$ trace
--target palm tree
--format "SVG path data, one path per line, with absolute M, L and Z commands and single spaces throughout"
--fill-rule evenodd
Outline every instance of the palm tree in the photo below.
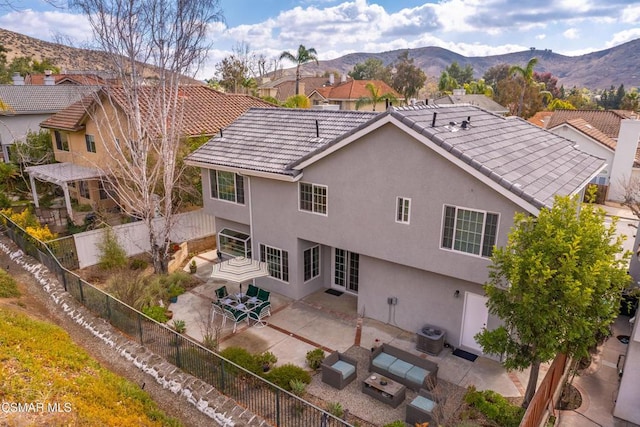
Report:
M 524 98 L 525 92 L 527 87 L 531 86 L 534 80 L 534 68 L 538 61 L 538 59 L 534 57 L 529 60 L 525 68 L 518 65 L 511 66 L 509 69 L 509 75 L 518 75 L 522 77 L 524 81 L 524 85 L 521 92 L 518 107 L 517 115 L 520 116 L 522 112 L 524 102 Z
M 357 100 L 355 106 L 357 111 L 361 106 L 366 105 L 373 104 L 373 111 L 376 111 L 376 105 L 380 102 L 387 100 L 391 102 L 396 102 L 396 97 L 391 93 L 380 94 L 380 88 L 376 86 L 371 82 L 370 82 L 365 85 L 365 88 L 369 91 L 370 95 L 369 97 L 362 97 Z
M 298 95 L 299 93 L 300 71 L 300 66 L 305 63 L 313 61 L 318 65 L 317 53 L 315 49 L 313 48 L 306 49 L 304 45 L 301 44 L 298 49 L 297 55 L 294 55 L 287 51 L 282 52 L 279 58 L 281 60 L 286 59 L 297 64 L 296 67 L 296 77 L 295 94 Z

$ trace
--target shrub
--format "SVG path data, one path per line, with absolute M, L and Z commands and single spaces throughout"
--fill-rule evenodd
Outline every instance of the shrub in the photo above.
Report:
M 57 235 L 49 230 L 47 225 L 42 226 L 39 222 L 37 218 L 30 209 L 25 209 L 21 212 L 17 213 L 10 209 L 3 209 L 1 212 L 23 229 L 32 237 L 44 242 L 55 239 Z
M 491 390 L 477 391 L 474 386 L 470 386 L 466 393 L 464 398 L 465 402 L 483 414 L 488 418 L 501 426 L 510 427 L 515 427 L 519 426 L 524 414 L 524 408 L 512 404 L 505 398 L 499 394 Z
M 129 268 L 133 270 L 144 270 L 148 265 L 147 261 L 146 261 L 142 259 L 136 258 L 131 260 L 129 264 Z
M 302 397 L 305 393 L 307 384 L 306 384 L 302 381 L 294 379 L 290 381 L 290 391 L 295 395 L 299 397 Z
M 186 332 L 186 322 L 183 320 L 177 320 L 177 319 L 172 321 L 172 325 L 175 331 L 182 334 L 182 333 Z
M 306 352 L 306 360 L 308 365 L 312 370 L 316 370 L 320 368 L 321 364 L 325 357 L 325 354 L 323 350 L 319 348 Z
M 160 323 L 167 323 L 168 319 L 165 308 L 157 305 L 147 307 L 142 310 L 144 314 Z
M 256 359 L 260 366 L 269 368 L 276 363 L 278 359 L 277 358 L 272 352 L 266 351 L 262 353 L 255 356 Z
M 328 412 L 336 417 L 341 418 L 344 414 L 344 410 L 340 402 L 329 402 L 327 405 L 327 410 Z
M 298 366 L 289 363 L 272 369 L 264 375 L 266 379 L 282 388 L 291 392 L 291 380 L 297 380 L 309 385 L 311 381 L 311 377 L 308 372 Z
M 407 425 L 403 422 L 405 421 L 396 420 L 396 421 L 384 425 L 384 427 L 404 427 Z
M 0 208 L 10 208 L 11 206 L 11 202 L 4 192 L 0 192 Z
M 260 374 L 262 370 L 262 366 L 257 362 L 256 357 L 249 352 L 245 349 L 240 347 L 230 346 L 220 352 L 221 356 L 250 371 L 257 374 Z M 228 369 L 232 372 L 235 371 L 232 366 Z
M 21 295 L 17 287 L 17 284 L 14 278 L 8 274 L 4 269 L 0 269 L 0 298 L 11 298 L 18 297 Z
M 118 241 L 117 237 L 113 232 L 111 228 L 106 228 L 102 241 L 96 244 L 97 247 L 100 252 L 100 255 L 98 264 L 101 269 L 106 270 L 112 270 L 110 269 L 125 267 L 127 264 L 127 253 Z

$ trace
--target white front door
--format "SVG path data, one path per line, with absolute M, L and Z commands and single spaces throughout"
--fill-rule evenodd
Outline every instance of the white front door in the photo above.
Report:
M 468 348 L 482 353 L 482 348 L 476 341 L 474 337 L 486 327 L 488 319 L 488 308 L 486 305 L 488 298 L 484 296 L 469 292 L 465 292 L 465 298 L 463 315 L 461 339 L 461 345 Z

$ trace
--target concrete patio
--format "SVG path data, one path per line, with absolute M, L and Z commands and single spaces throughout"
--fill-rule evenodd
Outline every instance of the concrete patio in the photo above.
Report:
M 357 297 L 346 293 L 336 297 L 321 290 L 299 301 L 295 301 L 276 293 L 271 292 L 272 316 L 265 319 L 268 325 L 264 327 L 252 326 L 245 322 L 239 324 L 236 333 L 232 333 L 233 326 L 230 322 L 222 329 L 220 315 L 210 324 L 211 305 L 217 288 L 225 284 L 230 294 L 239 292 L 239 285 L 228 282 L 216 281 L 209 278 L 214 255 L 205 254 L 195 257 L 198 268 L 197 275 L 204 283 L 182 295 L 169 308 L 174 312 L 173 319 L 185 320 L 187 326 L 186 335 L 201 342 L 205 334 L 218 331 L 219 349 L 231 346 L 240 346 L 253 353 L 271 351 L 278 359 L 277 365 L 291 363 L 306 368 L 306 352 L 320 347 L 327 352 L 334 351 L 346 352 L 360 360 L 358 367 L 358 379 L 342 390 L 337 390 L 321 382 L 320 375 L 315 375 L 307 390 L 313 396 L 325 402 L 341 402 L 350 413 L 375 425 L 382 425 L 404 417 L 406 405 L 416 394 L 408 390 L 405 402 L 395 409 L 359 392 L 361 382 L 368 374 L 367 370 L 368 354 L 376 339 L 434 361 L 439 365 L 438 379 L 446 387 L 457 387 L 457 392 L 461 395 L 468 385 L 474 385 L 478 390 L 491 389 L 507 397 L 522 397 L 529 372 L 508 373 L 497 361 L 481 357 L 472 362 L 453 355 L 451 348 L 446 348 L 437 356 L 429 356 L 416 350 L 415 332 L 406 331 L 391 325 L 357 316 Z M 540 375 L 540 381 L 546 372 L 543 368 Z

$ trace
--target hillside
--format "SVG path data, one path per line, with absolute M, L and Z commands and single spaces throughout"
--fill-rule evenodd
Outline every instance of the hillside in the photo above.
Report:
M 534 56 L 538 58 L 537 72 L 550 72 L 559 79 L 559 84 L 569 88 L 574 86 L 595 89 L 607 89 L 612 85 L 617 86 L 623 83 L 627 89 L 640 86 L 640 42 L 640 38 L 612 48 L 574 57 L 561 55 L 547 49 L 530 50 L 507 54 L 482 57 L 467 57 L 439 47 L 423 47 L 410 50 L 410 56 L 426 73 L 431 79 L 437 79 L 445 68 L 455 60 L 463 67 L 469 64 L 474 68 L 476 78 L 480 77 L 492 66 L 504 63 L 511 65 L 524 65 Z M 0 28 L 0 41 L 8 51 L 7 57 L 9 61 L 16 56 L 29 56 L 39 60 L 48 58 L 63 70 L 109 70 L 109 64 L 105 56 L 98 51 L 76 48 L 40 40 Z M 332 60 L 320 61 L 318 65 L 306 63 L 302 68 L 304 73 L 308 75 L 322 73 L 336 70 L 343 73 L 349 72 L 354 65 L 371 57 L 379 58 L 386 64 L 393 63 L 404 50 L 395 50 L 378 53 L 353 53 Z M 292 69 L 284 71 L 290 73 Z
M 31 57 L 39 61 L 45 58 L 47 58 L 62 70 L 109 70 L 109 63 L 104 54 L 98 51 L 71 47 L 60 44 L 48 42 L 13 32 L 0 28 L 0 42 L 8 51 L 6 55 L 9 62 L 16 57 Z
M 474 68 L 476 78 L 481 77 L 490 67 L 504 63 L 511 65 L 525 65 L 533 57 L 540 59 L 535 69 L 538 72 L 550 72 L 559 79 L 559 84 L 569 88 L 574 86 L 595 89 L 608 89 L 611 85 L 618 86 L 623 83 L 627 89 L 640 86 L 640 48 L 640 38 L 609 49 L 574 57 L 566 56 L 555 53 L 551 50 L 530 50 L 507 54 L 482 57 L 467 57 L 442 48 L 434 47 L 423 47 L 410 50 L 410 58 L 414 58 L 414 63 L 423 69 L 428 76 L 438 78 L 444 69 L 455 60 L 462 68 L 468 64 Z M 314 73 L 335 70 L 342 72 L 349 72 L 356 63 L 363 62 L 370 57 L 381 59 L 385 65 L 395 61 L 405 49 L 378 53 L 354 53 L 332 60 L 320 61 L 318 65 L 306 64 L 302 67 L 306 73 Z

